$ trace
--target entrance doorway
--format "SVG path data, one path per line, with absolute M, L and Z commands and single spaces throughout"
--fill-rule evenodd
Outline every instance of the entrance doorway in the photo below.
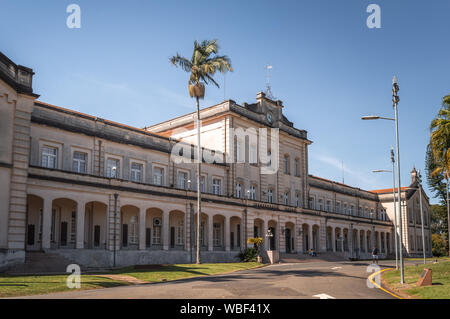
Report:
M 269 227 L 270 232 L 272 235 L 269 240 L 269 250 L 276 250 L 275 243 L 275 235 L 276 237 L 275 228 L 273 227 Z
M 287 228 L 286 230 L 285 228 L 285 245 L 286 251 L 287 253 L 291 253 L 292 248 L 291 243 L 291 230 Z

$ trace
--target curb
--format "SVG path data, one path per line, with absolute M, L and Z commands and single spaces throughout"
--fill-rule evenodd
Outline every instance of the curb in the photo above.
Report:
M 368 278 L 373 285 L 394 297 L 398 299 L 406 299 L 402 297 L 393 293 L 386 289 L 376 283 L 373 279 L 376 275 L 380 274 L 383 272 L 393 270 L 393 268 L 388 268 L 381 270 L 370 275 Z

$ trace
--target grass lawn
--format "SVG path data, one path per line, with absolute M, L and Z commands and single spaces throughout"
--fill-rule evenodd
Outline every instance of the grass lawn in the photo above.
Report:
M 144 267 L 137 267 L 138 269 L 131 267 L 124 268 L 114 272 L 115 274 L 128 275 L 147 282 L 158 282 L 175 280 L 179 279 L 196 277 L 219 274 L 227 273 L 235 271 L 256 268 L 261 266 L 262 264 L 254 262 L 247 262 L 245 263 L 222 263 L 200 264 L 201 265 L 193 264 L 156 265 L 151 265 Z
M 389 287 L 409 295 L 415 298 L 428 299 L 450 299 L 450 261 L 446 261 L 433 264 L 421 264 L 410 266 L 406 266 L 404 270 L 405 285 L 400 285 L 400 270 L 394 271 L 388 271 L 383 273 L 383 279 L 385 284 Z M 432 268 L 432 279 L 433 285 L 431 286 L 417 287 L 416 284 L 424 268 Z
M 158 282 L 218 274 L 260 267 L 262 264 L 254 262 L 246 263 L 225 263 L 203 264 L 198 265 L 194 264 L 153 265 L 130 267 L 115 270 L 103 274 L 120 275 L 128 275 L 147 282 Z M 66 281 L 68 275 L 16 276 L 0 275 L 0 297 L 12 297 L 68 291 L 74 291 L 66 286 Z M 81 289 L 89 289 L 104 288 L 120 286 L 129 284 L 128 282 L 92 275 L 82 275 L 81 282 Z
M 67 276 L 65 275 L 51 275 L 29 276 L 12 276 L 0 275 L 0 297 L 10 297 L 32 295 L 74 290 L 68 288 L 66 284 Z M 89 289 L 113 287 L 127 285 L 127 283 L 122 281 L 117 281 L 92 275 L 81 275 L 81 289 Z
M 429 257 L 426 258 L 427 262 L 431 261 L 438 260 L 439 262 L 450 261 L 450 257 L 446 256 L 442 256 L 444 257 L 433 257 L 429 258 Z M 405 261 L 414 261 L 423 262 L 423 257 L 419 257 L 421 258 L 405 258 Z

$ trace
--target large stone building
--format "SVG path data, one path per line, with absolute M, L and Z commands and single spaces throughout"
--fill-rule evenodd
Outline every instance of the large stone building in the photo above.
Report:
M 174 160 L 173 150 L 181 145 L 191 150 L 196 139 L 193 113 L 141 129 L 41 102 L 32 89 L 33 70 L 16 64 L 0 53 L 0 268 L 22 262 L 28 252 L 37 251 L 61 255 L 82 265 L 101 266 L 160 263 L 185 263 L 195 261 L 196 197 L 196 164 Z M 202 261 L 234 261 L 237 255 L 247 244 L 247 237 L 264 237 L 264 249 L 271 252 L 301 254 L 312 248 L 321 253 L 336 254 L 342 257 L 369 258 L 372 247 L 377 245 L 383 257 L 394 252 L 392 194 L 387 190 L 367 191 L 314 176 L 308 174 L 308 140 L 306 131 L 297 129 L 283 114 L 283 102 L 270 100 L 262 93 L 258 93 L 256 103 L 239 105 L 231 100 L 201 110 L 202 128 L 201 139 L 206 153 L 212 153 L 216 161 L 204 161 L 201 174 L 202 204 L 201 241 Z M 405 253 L 411 255 L 420 254 L 422 248 L 418 220 L 417 191 L 404 189 L 402 193 Z M 426 252 L 431 253 L 428 199 L 424 193 Z M 269 129 L 268 144 L 262 129 Z M 412 187 L 418 186 L 413 176 Z

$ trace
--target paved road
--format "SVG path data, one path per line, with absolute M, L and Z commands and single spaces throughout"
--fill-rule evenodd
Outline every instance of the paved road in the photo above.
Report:
M 311 262 L 307 263 L 277 264 L 257 269 L 236 272 L 225 275 L 188 279 L 165 283 L 149 284 L 81 291 L 74 291 L 27 297 L 25 298 L 67 298 L 71 299 L 86 298 L 93 299 L 100 298 L 157 298 L 180 299 L 211 298 L 234 298 L 238 299 L 251 298 L 309 298 L 318 299 L 314 295 L 324 294 L 338 299 L 343 298 L 372 299 L 395 298 L 377 288 L 368 288 L 366 282 L 368 275 L 366 262 Z M 380 266 L 383 268 L 391 266 L 391 262 L 385 262 Z

